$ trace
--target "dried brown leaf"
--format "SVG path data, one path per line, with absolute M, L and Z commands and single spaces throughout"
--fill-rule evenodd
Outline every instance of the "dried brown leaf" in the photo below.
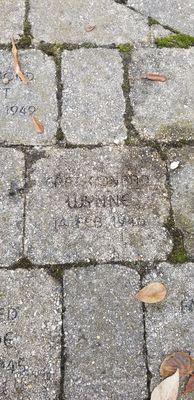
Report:
M 151 303 L 149 304 L 156 303 L 157 303 L 161 301 L 166 297 L 167 291 L 165 287 L 162 283 L 158 282 L 152 282 L 139 291 L 135 296 L 137 299 L 145 303 Z
M 184 390 L 184 394 L 185 394 L 189 393 L 194 392 L 194 373 L 190 378 Z
M 151 396 L 151 400 L 177 400 L 179 388 L 179 370 L 177 370 L 173 375 L 167 378 L 158 385 L 153 391 Z
M 44 131 L 44 127 L 42 123 L 34 116 L 32 116 L 32 121 L 34 125 L 35 129 L 37 133 L 43 133 Z
M 25 85 L 28 82 L 25 76 L 21 70 L 20 65 L 18 54 L 18 51 L 16 46 L 15 43 L 14 39 L 12 39 L 12 52 L 14 64 L 14 69 L 15 73 Z
M 169 376 L 173 374 L 178 369 L 179 369 L 179 373 L 181 377 L 184 377 L 190 375 L 193 371 L 192 357 L 187 353 L 185 352 L 174 352 L 166 357 L 162 363 L 160 367 L 160 376 L 164 378 Z
M 146 73 L 143 77 L 142 75 L 142 79 L 153 80 L 151 81 L 165 82 L 167 79 L 164 75 L 156 73 Z
M 86 32 L 90 32 L 94 30 L 96 26 L 97 25 L 87 25 L 86 27 L 85 25 L 85 30 Z

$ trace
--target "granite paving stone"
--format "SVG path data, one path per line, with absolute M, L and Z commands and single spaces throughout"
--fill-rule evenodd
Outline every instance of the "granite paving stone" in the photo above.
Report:
M 20 34 L 21 36 L 23 32 L 23 23 L 25 15 L 25 0 L 19 0 L 16 2 L 11 1 L 13 0 L 1 0 L 0 5 L 0 15 L 2 16 L 0 20 L 0 40 L 1 44 L 4 43 L 10 43 L 13 36 L 15 37 L 13 38 L 19 38 Z
M 37 270 L 33 270 L 17 269 L 12 271 L 0 270 L 0 277 L 1 284 L 0 291 L 1 303 L 0 312 L 0 345 L 1 349 L 0 362 L 0 399 L 5 400 L 55 400 L 59 397 L 60 383 L 60 364 L 61 356 L 60 352 L 61 342 L 61 302 L 60 285 L 49 275 L 43 269 Z
M 171 49 L 141 48 L 134 52 L 132 56 L 132 69 L 130 73 L 132 87 L 130 97 L 134 112 L 132 122 L 142 138 L 166 142 L 184 140 L 190 140 L 194 138 L 194 112 L 193 108 L 194 96 L 194 91 L 191 83 L 194 70 L 194 49 Z M 147 72 L 151 72 L 163 74 L 167 78 L 166 82 L 158 82 L 147 80 L 142 78 Z
M 0 266 L 7 266 L 17 261 L 21 257 L 22 253 L 23 216 L 24 200 L 23 198 L 24 178 L 24 157 L 22 152 L 12 149 L 1 148 L 0 151 L 0 224 L 0 232 Z
M 21 82 L 19 78 L 15 76 L 13 69 L 13 62 L 11 52 L 0 50 L 0 91 L 1 95 L 0 118 L 0 142 L 11 144 L 35 145 L 50 144 L 55 142 L 55 136 L 57 129 L 57 110 L 55 65 L 52 59 L 38 50 L 32 50 L 19 51 L 19 56 L 22 70 L 28 79 L 28 84 L 26 85 Z M 43 123 L 45 130 L 43 134 L 37 133 L 32 122 L 32 116 L 36 117 Z
M 122 142 L 127 138 L 127 132 L 124 123 L 125 103 L 122 89 L 123 79 L 123 71 L 121 58 L 117 50 L 103 49 L 81 49 L 74 51 L 65 51 L 63 54 L 62 68 L 63 82 L 63 105 L 62 128 L 68 142 L 75 144 L 90 144 Z
M 29 178 L 29 190 L 27 194 L 25 253 L 31 261 L 40 264 L 64 263 L 93 260 L 102 261 L 114 261 L 163 260 L 172 248 L 172 242 L 164 226 L 169 214 L 169 204 L 166 187 L 165 164 L 159 157 L 155 150 L 146 148 L 139 149 L 135 147 L 129 148 L 122 146 L 113 146 L 95 149 L 67 149 L 47 150 L 43 158 L 37 161 L 34 165 Z
M 192 0 L 185 2 L 181 0 L 167 0 L 163 1 L 153 0 L 128 0 L 127 5 L 133 7 L 144 15 L 148 17 L 149 16 L 156 19 L 161 23 L 183 33 L 188 34 L 194 36 L 194 1 Z
M 146 321 L 147 343 L 149 368 L 152 375 L 151 384 L 152 389 L 160 382 L 159 372 L 159 368 L 165 356 L 176 351 L 183 351 L 191 353 L 194 357 L 194 351 L 193 347 L 194 339 L 194 264 L 190 263 L 175 265 L 171 265 L 167 263 L 160 263 L 155 270 L 148 275 L 144 281 L 144 285 L 151 281 L 161 281 L 167 287 L 167 298 L 159 304 L 151 305 L 146 305 Z M 188 397 L 180 396 L 178 400 L 183 399 L 193 400 L 192 393 Z
M 65 2 L 61 0 L 51 0 L 43 1 L 35 0 L 31 2 L 30 11 L 30 21 L 32 29 L 32 33 L 35 40 L 42 40 L 46 42 L 67 43 L 91 43 L 101 45 L 126 43 L 130 42 L 137 43 L 147 42 L 147 37 L 149 30 L 147 23 L 147 19 L 131 10 L 116 3 L 112 0 L 66 0 Z M 88 27 L 94 27 L 94 29 L 88 32 Z
M 67 361 L 66 362 L 64 392 L 67 400 L 99 400 L 104 399 L 143 400 L 147 399 L 147 382 L 145 362 L 143 351 L 144 342 L 143 335 L 143 318 L 141 304 L 135 300 L 134 295 L 139 289 L 140 279 L 136 271 L 132 270 L 127 267 L 114 265 L 98 265 L 74 269 L 64 271 L 64 304 L 65 310 L 64 323 L 65 345 Z
M 170 182 L 172 190 L 172 194 L 171 199 L 175 223 L 176 227 L 182 231 L 184 238 L 184 243 L 187 253 L 190 257 L 194 257 L 194 147 L 185 146 L 181 149 L 173 149 L 169 151 L 168 156 L 168 163 L 170 175 Z M 172 162 L 180 162 L 177 168 L 173 170 L 171 168 Z

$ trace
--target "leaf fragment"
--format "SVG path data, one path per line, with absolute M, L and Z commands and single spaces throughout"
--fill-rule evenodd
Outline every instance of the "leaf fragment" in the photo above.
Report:
M 85 30 L 86 32 L 90 32 L 94 30 L 96 26 L 97 25 L 87 25 L 86 27 L 85 25 Z
M 152 81 L 165 82 L 167 80 L 166 76 L 162 75 L 164 74 L 154 73 L 146 73 L 146 74 L 142 76 L 142 79 L 150 80 Z
M 164 378 L 165 378 L 173 374 L 178 369 L 179 369 L 179 373 L 181 377 L 184 377 L 189 375 L 192 374 L 193 370 L 193 365 L 191 356 L 188 353 L 184 352 L 175 352 L 171 354 L 166 356 L 160 367 L 160 376 Z
M 177 370 L 173 375 L 167 378 L 158 385 L 153 391 L 151 396 L 151 400 L 177 400 L 179 388 L 179 370 Z
M 194 373 L 190 378 L 184 390 L 184 394 L 185 394 L 189 393 L 194 392 Z
M 21 70 L 20 65 L 18 54 L 18 51 L 14 40 L 12 37 L 12 52 L 14 64 L 14 69 L 15 73 L 25 85 L 28 82 L 25 76 Z
M 35 129 L 37 133 L 44 133 L 44 125 L 34 116 L 32 116 L 32 121 L 34 125 Z
M 137 299 L 145 303 L 149 303 L 152 304 L 160 302 L 165 299 L 167 292 L 166 288 L 163 283 L 157 282 L 152 282 L 139 291 L 135 296 L 136 298 Z

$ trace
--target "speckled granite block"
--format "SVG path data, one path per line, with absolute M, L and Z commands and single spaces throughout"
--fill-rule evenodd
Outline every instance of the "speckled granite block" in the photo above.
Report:
M 103 400 L 108 399 L 143 400 L 147 398 L 147 382 L 145 362 L 143 351 L 144 342 L 143 337 L 143 318 L 141 304 L 134 297 L 135 292 L 139 290 L 140 280 L 137 272 L 123 266 L 98 265 L 67 270 L 64 274 L 64 305 L 65 309 L 64 322 L 66 361 L 64 389 L 64 393 L 67 400 Z
M 59 395 L 60 386 L 61 336 L 61 289 L 59 284 L 48 274 L 43 269 L 39 270 L 30 270 L 19 269 L 10 271 L 0 270 L 0 299 L 1 303 L 0 310 L 0 346 L 1 350 L 0 361 L 0 400 L 56 400 Z

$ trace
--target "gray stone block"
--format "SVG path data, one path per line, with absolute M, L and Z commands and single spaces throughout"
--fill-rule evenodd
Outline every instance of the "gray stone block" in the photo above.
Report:
M 169 141 L 190 140 L 194 138 L 194 114 L 193 110 L 194 94 L 193 88 L 191 83 L 194 70 L 194 49 L 158 49 L 153 48 L 149 49 L 139 49 L 132 54 L 132 69 L 131 73 L 132 81 L 132 87 L 130 95 L 131 101 L 134 111 L 132 122 L 142 138 L 167 142 Z M 142 79 L 145 74 L 150 72 L 159 73 L 165 75 L 167 79 L 166 82 L 159 82 Z
M 23 213 L 24 201 L 23 197 L 24 181 L 24 175 L 25 171 L 24 167 L 24 157 L 22 153 L 13 149 L 1 148 L 0 151 L 0 227 L 0 266 L 7 266 L 17 261 L 21 257 L 23 248 L 22 244 L 23 226 Z
M 54 143 L 57 129 L 57 112 L 55 64 L 53 60 L 47 56 L 43 55 L 40 50 L 32 50 L 19 51 L 19 56 L 21 64 L 21 68 L 29 81 L 27 85 L 23 84 L 15 75 L 13 69 L 13 62 L 11 53 L 6 51 L 0 51 L 0 91 L 1 95 L 0 116 L 0 142 L 4 142 L 10 144 L 39 145 Z M 44 134 L 37 133 L 32 122 L 32 116 L 36 116 L 43 124 L 45 128 Z
M 64 324 L 66 359 L 64 392 L 67 400 L 103 400 L 108 399 L 141 400 L 147 398 L 147 385 L 145 361 L 143 354 L 144 341 L 143 336 L 143 318 L 141 304 L 134 299 L 134 294 L 139 290 L 140 280 L 137 272 L 123 266 L 99 265 L 86 268 L 74 268 L 64 272 L 64 305 L 65 309 Z
M 86 149 L 78 149 L 50 150 L 45 152 L 45 158 L 37 161 L 34 165 L 29 184 L 29 190 L 27 194 L 25 254 L 34 262 L 38 264 L 66 263 L 91 260 L 104 261 L 116 260 L 134 261 L 159 259 L 164 260 L 166 256 L 171 250 L 172 244 L 164 225 L 169 213 L 169 205 L 166 187 L 165 164 L 159 157 L 155 150 L 146 148 L 129 148 L 121 146 L 114 146 L 90 150 Z
M 176 227 L 180 229 L 184 236 L 184 240 L 185 248 L 187 252 L 190 257 L 194 257 L 194 147 L 187 147 L 187 146 L 181 149 L 174 149 L 169 151 L 168 156 L 168 164 L 170 175 L 170 181 L 172 190 L 172 194 L 171 199 L 175 223 Z M 180 162 L 177 168 L 173 170 L 171 166 L 173 162 Z
M 194 292 L 194 264 L 190 263 L 178 265 L 171 265 L 167 263 L 162 263 L 144 280 L 144 284 L 153 281 L 161 281 L 167 287 L 167 297 L 163 302 L 153 305 L 147 305 L 146 320 L 147 344 L 149 368 L 152 375 L 151 385 L 152 389 L 160 382 L 159 370 L 161 363 L 166 356 L 176 351 L 183 351 L 193 353 L 194 333 L 194 300 L 193 296 Z M 187 399 L 193 399 L 193 393 Z M 187 397 L 183 396 L 178 399 L 184 399 Z
M 23 33 L 23 23 L 25 15 L 25 0 L 19 0 L 16 2 L 11 1 L 13 0 L 1 0 L 0 5 L 0 13 L 1 17 L 0 22 L 0 29 L 1 35 L 0 39 L 1 43 L 6 43 L 11 42 L 12 37 L 17 38 Z
M 63 53 L 62 71 L 63 77 L 63 107 L 62 128 L 68 142 L 76 144 L 121 143 L 127 138 L 127 132 L 124 124 L 125 102 L 122 89 L 123 79 L 123 74 L 122 61 L 118 51 L 107 49 L 82 49 L 74 51 L 67 51 Z
M 1 305 L 0 310 L 0 346 L 1 350 L 0 361 L 0 400 L 55 400 L 59 397 L 60 383 L 60 366 L 61 356 L 60 352 L 61 342 L 61 302 L 60 285 L 42 269 L 40 270 L 30 270 L 19 269 L 12 271 L 0 270 L 0 279 L 1 283 L 0 292 Z
M 179 31 L 183 33 L 188 34 L 194 36 L 194 21 L 193 17 L 194 13 L 194 4 L 193 0 L 186 2 L 181 1 L 183 0 L 165 0 L 165 2 L 160 1 L 156 0 L 128 0 L 127 5 L 133 7 L 137 10 L 143 13 L 145 16 L 149 16 L 158 20 L 161 24 L 166 25 Z
M 41 1 L 35 0 L 31 2 L 30 13 L 30 21 L 32 28 L 33 37 L 37 40 L 43 40 L 47 42 L 74 43 L 92 43 L 104 45 L 115 43 L 115 44 L 132 42 L 135 43 L 146 42 L 149 29 L 146 18 L 119 4 L 111 0 L 67 0 L 64 2 L 60 0 Z M 95 26 L 95 28 L 88 33 L 87 26 Z

